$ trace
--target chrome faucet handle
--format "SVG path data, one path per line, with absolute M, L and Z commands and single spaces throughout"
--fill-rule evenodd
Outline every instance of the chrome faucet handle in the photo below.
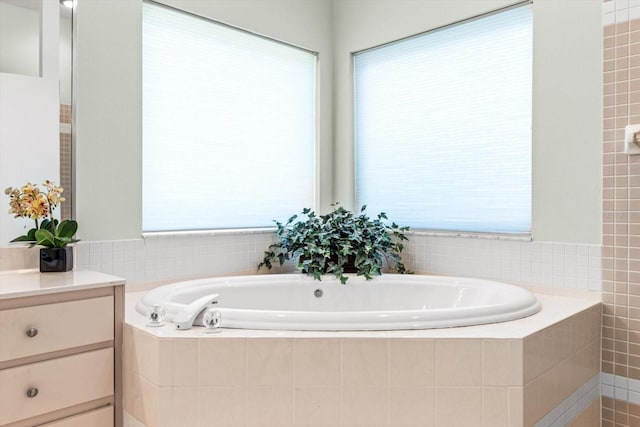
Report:
M 205 333 L 209 334 L 213 333 L 217 333 L 221 332 L 220 323 L 221 325 L 221 313 L 217 310 L 207 310 L 203 316 L 203 322 L 206 328 Z
M 164 326 L 165 311 L 163 307 L 158 304 L 154 304 L 151 311 L 148 316 L 149 321 L 145 326 L 152 327 L 159 327 Z

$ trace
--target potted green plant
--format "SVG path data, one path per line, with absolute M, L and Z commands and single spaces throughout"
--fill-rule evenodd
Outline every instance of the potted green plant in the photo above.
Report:
M 73 237 L 78 229 L 77 221 L 67 220 L 60 221 L 54 218 L 54 211 L 58 204 L 65 200 L 61 195 L 63 188 L 58 186 L 52 181 L 47 180 L 43 183 L 44 191 L 29 182 L 20 188 L 9 187 L 4 191 L 9 197 L 10 213 L 16 218 L 29 218 L 35 221 L 35 227 L 31 229 L 24 235 L 15 238 L 10 242 L 21 242 L 28 243 L 30 247 L 37 245 L 44 246 L 40 250 L 40 272 L 57 272 L 68 271 L 73 268 L 73 251 L 69 244 L 79 241 Z
M 284 224 L 275 220 L 278 242 L 270 245 L 257 269 L 264 267 L 271 269 L 275 261 L 282 265 L 289 260 L 297 260 L 297 269 L 320 280 L 322 275 L 328 274 L 335 275 L 344 285 L 349 278 L 344 273 L 353 273 L 364 276 L 368 280 L 380 274 L 385 263 L 391 269 L 401 273 L 410 273 L 402 262 L 401 253 L 404 247 L 403 241 L 408 240 L 405 234 L 410 227 L 401 227 L 394 223 L 388 225 L 383 221 L 388 219 L 385 213 L 379 213 L 374 220 L 365 213 L 366 205 L 356 214 L 338 205 L 334 210 L 325 215 L 317 215 L 311 209 L 305 208 L 302 212 L 306 219 L 298 221 L 298 215 L 293 216 Z

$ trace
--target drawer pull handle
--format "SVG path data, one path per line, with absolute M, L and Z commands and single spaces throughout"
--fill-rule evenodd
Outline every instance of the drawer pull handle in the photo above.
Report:
M 38 334 L 38 330 L 39 329 L 31 327 L 33 328 L 29 328 L 26 332 L 26 335 L 29 337 L 34 337 Z
M 36 397 L 38 394 L 38 389 L 34 387 L 27 389 L 27 397 L 32 398 Z

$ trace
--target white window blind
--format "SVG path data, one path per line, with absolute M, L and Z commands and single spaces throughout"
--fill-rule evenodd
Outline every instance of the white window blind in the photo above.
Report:
M 481 232 L 528 233 L 531 225 L 531 135 L 532 113 L 532 13 L 530 4 L 468 21 L 359 53 L 354 54 L 355 107 L 356 194 L 358 205 L 367 204 L 372 211 L 385 211 L 394 221 L 414 228 Z
M 316 90 L 316 54 L 186 13 L 145 2 L 143 12 L 143 231 L 186 230 L 272 226 L 272 219 L 285 219 L 302 208 L 314 206 L 315 192 Z

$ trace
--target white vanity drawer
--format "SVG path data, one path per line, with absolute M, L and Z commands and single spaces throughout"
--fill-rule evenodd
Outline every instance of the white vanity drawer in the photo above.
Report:
M 40 427 L 113 427 L 113 406 L 107 406 L 101 408 L 53 422 L 42 425 Z
M 113 340 L 114 334 L 114 303 L 112 295 L 102 297 L 4 310 L 0 310 L 0 362 L 101 342 Z
M 113 347 L 20 366 L 0 371 L 0 425 L 6 424 L 86 402 L 110 396 L 114 394 L 114 364 Z

